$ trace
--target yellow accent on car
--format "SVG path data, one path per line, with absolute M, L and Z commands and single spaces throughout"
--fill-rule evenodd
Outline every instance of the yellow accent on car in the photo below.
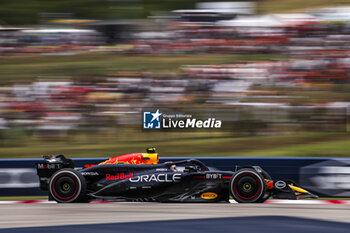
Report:
M 288 185 L 291 189 L 297 192 L 302 193 L 310 193 L 304 189 L 291 185 Z
M 144 158 L 142 158 L 144 162 L 143 164 L 157 164 L 159 160 L 159 158 L 158 153 L 142 153 L 143 157 Z
M 218 197 L 218 194 L 211 192 L 208 192 L 201 194 L 201 198 L 204 199 L 214 199 Z

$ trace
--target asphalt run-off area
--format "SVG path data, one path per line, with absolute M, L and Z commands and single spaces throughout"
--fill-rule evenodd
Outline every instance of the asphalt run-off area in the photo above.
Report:
M 73 204 L 41 203 L 37 204 L 0 204 L 0 232 L 34 232 L 84 232 L 88 233 L 97 232 L 126 232 L 130 233 L 137 232 L 151 233 L 156 232 L 189 232 L 193 233 L 200 232 L 281 232 L 285 233 L 306 232 L 322 233 L 326 232 L 335 233 L 350 232 L 350 204 L 335 205 L 331 204 L 230 204 L 226 203 L 212 204 L 175 204 L 153 203 L 95 203 Z

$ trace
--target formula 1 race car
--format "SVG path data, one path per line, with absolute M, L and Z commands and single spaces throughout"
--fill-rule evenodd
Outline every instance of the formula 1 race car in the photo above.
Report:
M 173 162 L 158 163 L 158 155 L 153 148 L 149 148 L 146 153 L 136 153 L 123 155 L 111 158 L 101 163 L 76 170 L 72 160 L 62 155 L 50 157 L 44 155 L 44 161 L 36 164 L 37 172 L 40 182 L 40 189 L 49 191 L 49 199 L 60 203 L 85 202 L 96 200 L 117 201 L 146 201 L 169 202 L 228 202 L 230 197 L 240 203 L 262 203 L 271 197 L 285 199 L 317 198 L 317 196 L 297 186 L 294 182 L 285 180 L 272 180 L 269 174 L 258 166 L 248 166 L 235 171 L 223 171 L 211 169 L 198 160 L 190 159 Z

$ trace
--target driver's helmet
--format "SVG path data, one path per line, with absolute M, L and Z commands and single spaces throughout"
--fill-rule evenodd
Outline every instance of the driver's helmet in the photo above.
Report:
M 146 152 L 149 153 L 156 153 L 156 148 L 154 147 L 150 147 L 146 149 Z

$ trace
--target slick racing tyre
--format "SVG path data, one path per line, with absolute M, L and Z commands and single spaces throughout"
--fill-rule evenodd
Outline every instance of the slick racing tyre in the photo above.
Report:
M 49 194 L 56 202 L 61 203 L 69 203 L 82 201 L 84 199 L 86 191 L 86 182 L 84 177 L 78 172 L 70 168 L 66 168 L 68 169 L 63 169 L 56 172 L 51 178 L 49 184 Z
M 230 190 L 233 197 L 238 203 L 252 203 L 257 202 L 264 197 L 265 191 L 265 182 L 263 176 L 261 175 L 253 169 L 247 168 L 237 171 L 233 176 L 230 183 Z

